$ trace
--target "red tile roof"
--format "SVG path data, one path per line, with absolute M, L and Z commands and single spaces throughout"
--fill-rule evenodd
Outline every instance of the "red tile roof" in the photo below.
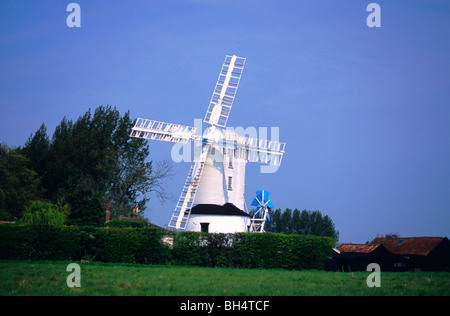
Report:
M 400 238 L 402 237 L 394 238 L 385 238 L 377 237 L 369 244 L 377 245 L 381 244 L 388 250 L 393 254 L 406 255 L 428 255 L 437 245 L 443 241 L 447 237 L 412 237 Z
M 369 253 L 373 251 L 379 247 L 381 245 L 377 244 L 358 244 L 346 243 L 339 246 L 338 249 L 340 252 L 349 253 Z

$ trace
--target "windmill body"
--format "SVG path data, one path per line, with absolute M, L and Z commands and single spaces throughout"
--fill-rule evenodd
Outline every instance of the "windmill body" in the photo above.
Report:
M 130 136 L 140 138 L 178 143 L 196 142 L 197 154 L 194 158 L 186 180 L 168 227 L 174 229 L 181 230 L 215 232 L 230 233 L 248 231 L 251 223 L 251 217 L 244 211 L 245 207 L 244 193 L 245 189 L 245 169 L 247 161 L 279 166 L 284 153 L 285 143 L 241 136 L 232 131 L 223 129 L 226 125 L 244 67 L 245 59 L 234 55 L 226 57 L 220 73 L 210 103 L 203 121 L 209 125 L 203 135 L 197 135 L 194 127 L 139 118 L 137 119 Z
M 243 211 L 245 207 L 244 191 L 245 193 L 245 170 L 247 161 L 236 156 L 235 149 L 228 149 L 216 144 L 211 147 L 210 152 L 206 159 L 201 181 L 200 182 L 196 196 L 196 204 L 211 204 L 222 205 L 226 203 L 231 203 Z M 221 131 L 228 136 L 235 133 L 231 131 L 223 130 Z

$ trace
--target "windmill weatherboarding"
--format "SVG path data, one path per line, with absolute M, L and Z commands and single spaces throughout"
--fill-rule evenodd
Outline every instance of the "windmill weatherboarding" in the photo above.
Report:
M 248 231 L 250 224 L 250 216 L 244 212 L 245 165 L 248 161 L 255 162 L 276 166 L 280 166 L 285 147 L 285 143 L 270 140 L 253 138 L 239 135 L 233 131 L 225 129 L 242 74 L 246 59 L 240 57 L 227 55 L 222 67 L 203 121 L 210 125 L 201 136 L 195 133 L 197 128 L 178 124 L 162 122 L 148 119 L 138 118 L 131 132 L 131 137 L 179 143 L 195 142 L 199 153 L 194 158 L 183 188 L 168 226 L 171 229 L 216 232 L 229 232 Z

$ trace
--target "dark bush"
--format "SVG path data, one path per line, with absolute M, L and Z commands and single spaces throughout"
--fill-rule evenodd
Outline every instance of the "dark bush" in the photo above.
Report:
M 0 225 L 0 259 L 24 259 L 29 260 L 33 259 L 40 260 L 76 260 L 81 258 L 82 254 L 82 245 L 77 228 L 69 227 L 62 227 L 42 225 Z
M 76 227 L 41 226 L 35 225 L 0 225 L 0 259 L 39 260 L 81 260 L 82 258 L 105 262 L 155 264 L 165 264 L 170 262 L 179 265 L 185 265 L 211 267 L 224 267 L 278 269 L 323 269 L 323 265 L 326 259 L 330 257 L 335 240 L 327 237 L 292 235 L 273 233 L 258 234 L 254 233 L 220 234 L 211 234 L 191 232 L 166 232 L 157 228 Z M 173 239 L 173 245 L 171 249 L 162 242 L 163 237 L 168 235 Z
M 143 228 L 145 227 L 145 223 L 142 221 L 136 221 L 118 220 L 114 220 L 110 222 L 105 225 L 109 227 L 123 228 L 127 227 L 138 228 Z
M 95 260 L 106 262 L 123 262 L 153 264 L 164 264 L 168 258 L 169 252 L 168 248 L 162 242 L 163 235 L 161 230 L 156 228 L 107 228 L 96 229 L 94 237 L 95 241 L 95 246 L 91 248 L 91 254 Z
M 292 235 L 286 235 L 278 233 L 267 233 L 263 234 L 249 233 L 227 234 L 211 234 L 188 232 L 174 233 L 174 243 L 172 253 L 175 264 L 200 266 L 219 267 L 260 268 L 269 269 L 276 268 L 301 270 L 302 269 L 323 269 L 323 265 L 326 259 L 330 257 L 335 240 L 327 237 Z

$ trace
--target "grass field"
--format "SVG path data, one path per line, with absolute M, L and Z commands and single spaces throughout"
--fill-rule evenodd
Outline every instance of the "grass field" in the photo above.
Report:
M 0 295 L 34 295 L 55 296 L 78 295 L 130 295 L 169 296 L 173 295 L 188 296 L 283 296 L 326 295 L 450 295 L 450 272 L 405 272 L 399 273 L 381 272 L 381 288 L 369 288 L 365 282 L 370 272 L 360 272 L 348 273 L 317 271 L 255 270 L 220 268 L 210 268 L 171 266 L 157 266 L 103 263 L 79 263 L 81 268 L 81 288 L 68 288 L 66 280 L 70 273 L 65 270 L 69 262 L 46 262 L 0 261 Z

